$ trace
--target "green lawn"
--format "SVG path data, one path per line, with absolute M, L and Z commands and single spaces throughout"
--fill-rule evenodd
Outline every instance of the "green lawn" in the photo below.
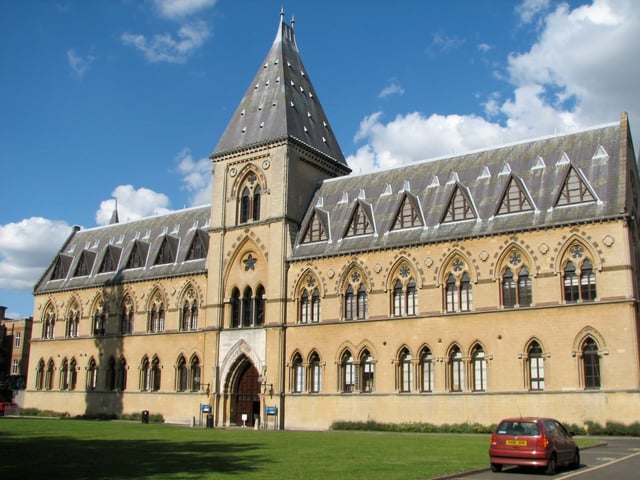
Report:
M 95 421 L 0 418 L 0 479 L 37 478 L 76 480 L 81 479 L 204 479 L 236 478 L 241 479 L 324 479 L 425 479 L 487 465 L 488 435 L 459 436 L 380 433 L 267 431 L 255 431 L 251 429 L 201 429 L 166 425 Z

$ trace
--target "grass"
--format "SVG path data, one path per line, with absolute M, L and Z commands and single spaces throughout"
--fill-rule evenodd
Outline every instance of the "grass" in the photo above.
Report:
M 319 479 L 386 479 L 425 479 L 487 466 L 488 435 L 431 435 L 387 433 L 338 432 L 255 431 L 251 429 L 207 429 L 182 427 L 160 424 L 142 424 L 127 422 L 17 418 L 0 418 L 0 479 L 39 478 L 74 480 L 87 479 L 216 479 L 227 478 L 273 480 L 296 479 L 314 480 Z

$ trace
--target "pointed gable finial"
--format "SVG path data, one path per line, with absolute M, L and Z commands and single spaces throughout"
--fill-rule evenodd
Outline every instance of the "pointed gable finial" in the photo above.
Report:
M 114 210 L 111 217 L 109 224 L 115 224 L 119 223 L 119 220 L 117 208 L 117 200 L 116 198 L 115 203 Z

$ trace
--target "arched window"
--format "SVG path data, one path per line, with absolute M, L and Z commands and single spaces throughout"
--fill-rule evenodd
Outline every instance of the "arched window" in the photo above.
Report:
M 98 376 L 98 370 L 96 362 L 94 358 L 90 358 L 87 369 L 87 380 L 86 387 L 88 391 L 96 390 L 97 386 Z
M 261 207 L 261 198 L 262 188 L 257 182 L 257 177 L 253 174 L 249 174 L 246 180 L 246 183 L 241 190 L 239 201 L 239 223 L 246 223 L 250 221 L 257 221 L 260 219 Z
M 106 323 L 107 313 L 101 300 L 99 306 L 97 306 L 93 316 L 93 336 L 101 336 L 105 334 L 106 330 Z
M 445 285 L 446 311 L 447 313 L 470 311 L 472 308 L 472 288 L 470 278 L 467 272 L 463 272 L 463 274 L 458 278 L 451 273 L 447 278 Z
M 340 366 L 341 370 L 339 378 L 341 379 L 342 387 L 341 391 L 344 393 L 352 393 L 356 392 L 358 383 L 356 366 L 353 357 L 349 351 L 346 351 L 342 356 Z
M 125 358 L 120 358 L 116 366 L 116 390 L 121 391 L 125 391 L 127 383 L 127 366 Z
M 564 272 L 564 298 L 566 302 L 575 302 L 579 300 L 579 290 L 578 279 L 575 266 L 572 261 L 568 261 L 565 267 Z
M 302 393 L 305 388 L 305 381 L 304 368 L 301 355 L 298 352 L 294 357 L 292 363 L 293 385 L 293 393 Z
M 580 293 L 582 301 L 590 301 L 595 300 L 596 296 L 596 290 L 595 275 L 592 264 L 586 258 L 581 267 L 580 276 Z
M 120 325 L 120 332 L 123 334 L 132 334 L 134 325 L 134 312 L 133 303 L 128 295 L 123 302 L 121 314 Z
M 503 306 L 506 308 L 510 308 L 515 306 L 517 302 L 516 290 L 516 286 L 513 274 L 510 268 L 507 268 L 504 273 L 502 283 L 502 294 Z
M 75 390 L 77 385 L 77 375 L 78 367 L 75 358 L 72 358 L 69 365 L 69 371 L 68 386 L 69 390 Z
M 165 315 L 164 305 L 160 296 L 161 295 L 157 295 L 152 305 L 149 313 L 148 328 L 148 333 L 159 333 L 164 331 Z
M 36 390 L 41 390 L 44 388 L 45 378 L 45 364 L 44 359 L 40 359 L 40 360 L 37 367 L 36 374 L 35 386 Z
M 151 365 L 148 358 L 145 356 L 142 361 L 140 367 L 140 391 L 152 391 L 152 376 Z
M 161 369 L 159 359 L 156 357 L 154 357 L 151 364 L 151 368 L 152 380 L 151 384 L 152 388 L 152 391 L 159 391 L 161 384 Z
M 232 328 L 236 328 L 240 327 L 240 319 L 241 309 L 240 294 L 238 289 L 234 288 L 232 292 L 231 299 L 231 318 Z
M 484 350 L 480 345 L 476 345 L 473 350 L 472 355 L 473 387 L 474 391 L 486 391 L 487 387 L 487 362 Z
M 362 372 L 361 376 L 362 380 L 362 393 L 370 393 L 374 391 L 375 387 L 375 367 L 374 360 L 372 356 L 368 350 L 364 350 L 361 356 L 360 363 Z
M 464 364 L 461 351 L 458 346 L 454 346 L 451 350 L 449 356 L 449 377 L 450 383 L 449 387 L 450 391 L 455 392 L 463 391 L 464 383 Z
M 527 352 L 527 358 L 529 378 L 529 389 L 535 391 L 544 390 L 544 361 L 542 348 L 537 341 L 532 341 Z
M 253 315 L 253 293 L 251 288 L 247 287 L 244 291 L 242 302 L 242 327 L 249 327 L 252 325 Z
M 343 308 L 345 320 L 364 319 L 368 317 L 368 297 L 366 288 L 362 280 L 361 272 L 354 271 L 349 275 L 349 280 L 344 291 L 344 303 Z
M 67 317 L 66 334 L 67 338 L 73 338 L 79 336 L 79 322 L 80 314 L 76 303 L 69 312 Z
M 393 316 L 402 316 L 403 310 L 403 291 L 402 284 L 400 280 L 396 280 L 393 290 Z
M 582 348 L 582 358 L 584 381 L 584 385 L 586 389 L 599 389 L 601 385 L 600 365 L 598 347 L 595 341 L 589 337 L 584 341 Z
M 68 379 L 69 370 L 68 361 L 65 357 L 61 362 L 59 377 L 60 378 L 59 385 L 60 390 L 68 390 L 69 386 Z
M 114 357 L 110 357 L 108 363 L 106 379 L 107 389 L 111 391 L 116 391 L 116 362 Z
M 191 358 L 190 367 L 190 383 L 191 391 L 200 391 L 201 387 L 201 370 L 199 358 L 195 356 Z
M 44 388 L 47 390 L 52 390 L 53 388 L 54 377 L 55 365 L 53 359 L 50 359 L 48 363 L 47 362 L 47 367 L 45 377 Z
M 564 270 L 564 298 L 566 302 L 571 303 L 581 301 L 593 301 L 596 297 L 596 279 L 593 266 L 587 257 L 580 266 L 580 271 L 578 272 L 576 266 L 572 261 L 568 261 Z M 572 249 L 573 254 L 579 257 L 583 247 L 575 246 Z
M 406 294 L 407 314 L 408 316 L 416 315 L 418 307 L 417 289 L 415 281 L 411 278 L 408 283 L 406 289 Z
M 321 390 L 321 365 L 320 358 L 318 354 L 314 352 L 311 356 L 309 364 L 310 372 L 310 393 L 319 393 Z
M 400 388 L 399 387 L 400 392 L 411 392 L 413 389 L 413 369 L 412 356 L 406 348 L 403 348 L 400 353 L 398 362 L 399 370 L 398 372 Z
M 188 387 L 188 371 L 186 361 L 184 357 L 180 356 L 177 363 L 176 368 L 177 382 L 177 391 L 182 392 L 187 391 Z
M 531 306 L 532 302 L 532 291 L 531 280 L 527 269 L 524 265 L 520 270 L 518 277 L 518 302 L 519 306 L 524 307 Z
M 54 335 L 55 321 L 56 321 L 55 314 L 53 307 L 49 306 L 46 310 L 43 319 L 43 324 L 42 339 L 53 339 Z
M 265 319 L 265 288 L 260 284 L 256 290 L 255 303 L 255 315 L 254 326 L 260 326 L 264 325 Z
M 420 365 L 421 387 L 421 392 L 432 392 L 434 385 L 434 373 L 433 356 L 430 350 L 425 347 L 422 351 L 420 357 Z

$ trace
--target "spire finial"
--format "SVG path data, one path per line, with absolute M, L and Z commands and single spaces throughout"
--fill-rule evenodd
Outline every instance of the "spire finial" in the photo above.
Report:
M 281 21 L 282 22 L 284 18 L 285 13 L 284 12 L 284 8 L 282 5 L 280 13 Z
M 291 21 L 291 25 L 292 29 L 294 28 L 295 24 L 295 19 L 293 15 L 292 14 Z

